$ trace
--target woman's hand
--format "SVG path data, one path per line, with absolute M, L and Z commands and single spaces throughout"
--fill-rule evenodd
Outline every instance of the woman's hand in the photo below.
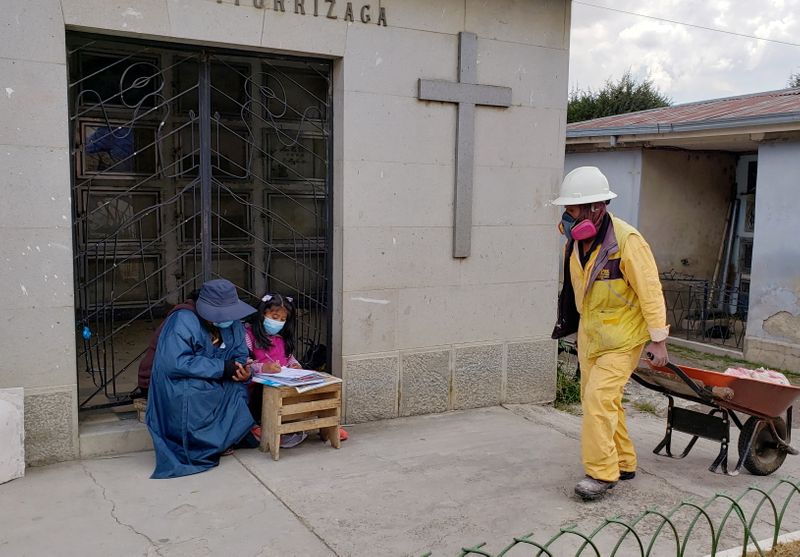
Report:
M 292 362 L 289 367 L 293 369 L 302 369 L 302 366 L 297 362 Z
M 236 369 L 234 374 L 232 378 L 233 381 L 242 382 L 249 380 L 251 375 L 249 368 L 244 366 L 240 363 L 236 361 Z

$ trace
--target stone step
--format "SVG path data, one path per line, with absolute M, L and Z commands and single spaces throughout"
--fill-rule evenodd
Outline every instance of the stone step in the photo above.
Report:
M 82 421 L 79 427 L 80 458 L 84 459 L 88 458 L 152 450 L 152 441 L 146 426 L 135 419 L 117 419 L 110 420 L 100 420 Z

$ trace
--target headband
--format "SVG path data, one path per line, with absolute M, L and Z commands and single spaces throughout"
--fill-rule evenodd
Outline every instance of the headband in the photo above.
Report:
M 274 296 L 271 294 L 265 294 L 261 299 L 262 302 L 267 302 L 271 300 Z M 293 303 L 293 298 L 288 296 L 283 297 L 288 301 L 288 302 Z

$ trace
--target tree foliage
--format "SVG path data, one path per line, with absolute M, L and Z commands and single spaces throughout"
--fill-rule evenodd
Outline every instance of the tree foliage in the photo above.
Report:
M 671 105 L 671 99 L 659 91 L 650 79 L 645 79 L 638 83 L 628 69 L 617 82 L 607 79 L 603 88 L 598 91 L 584 90 L 576 88 L 571 91 L 569 96 L 567 122 L 575 122 L 608 116 L 667 106 Z
M 800 72 L 796 72 L 796 73 L 791 74 L 789 79 L 788 86 L 792 88 L 795 88 L 800 87 Z

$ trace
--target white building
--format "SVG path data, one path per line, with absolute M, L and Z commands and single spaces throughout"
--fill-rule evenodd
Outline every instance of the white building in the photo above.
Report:
M 560 180 L 563 168 L 570 12 L 568 0 L 424 1 L 242 0 L 12 0 L 4 3 L 0 24 L 0 140 L 2 160 L 2 318 L 0 388 L 24 387 L 27 462 L 35 464 L 112 451 L 147 447 L 147 432 L 128 416 L 138 358 L 165 311 L 209 277 L 223 276 L 237 283 L 246 297 L 268 289 L 295 296 L 301 309 L 298 357 L 317 356 L 344 379 L 347 423 L 500 403 L 553 399 L 555 346 L 550 339 L 557 279 L 555 210 L 547 205 Z M 456 182 L 460 207 L 453 210 Z
M 652 247 L 660 269 L 670 274 L 663 280 L 674 334 L 742 350 L 748 360 L 788 370 L 800 370 L 800 286 L 797 262 L 800 251 L 793 239 L 800 226 L 797 216 L 800 168 L 800 89 L 795 88 L 686 104 L 575 123 L 568 126 L 565 170 L 590 163 L 604 170 L 620 197 L 610 205 L 619 216 L 638 226 Z

